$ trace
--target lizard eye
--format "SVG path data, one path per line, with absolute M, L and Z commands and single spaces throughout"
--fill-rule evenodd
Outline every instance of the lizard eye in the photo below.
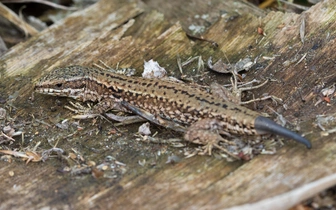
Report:
M 56 83 L 56 87 L 60 88 L 61 86 L 62 88 L 62 83 L 58 83 L 57 85 Z

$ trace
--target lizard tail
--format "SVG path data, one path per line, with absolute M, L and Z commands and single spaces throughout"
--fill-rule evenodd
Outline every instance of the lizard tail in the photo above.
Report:
M 285 128 L 276 123 L 270 119 L 265 117 L 260 116 L 255 119 L 255 127 L 256 131 L 260 134 L 268 133 L 275 134 L 292 139 L 298 142 L 303 144 L 309 149 L 312 147 L 311 142 L 305 138 L 300 135 Z

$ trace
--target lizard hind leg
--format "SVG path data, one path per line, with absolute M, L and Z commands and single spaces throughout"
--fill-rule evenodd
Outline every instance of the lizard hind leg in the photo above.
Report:
M 235 143 L 226 139 L 225 139 L 219 134 L 222 129 L 221 128 L 219 121 L 215 119 L 203 119 L 199 121 L 190 126 L 187 130 L 184 136 L 185 140 L 196 144 L 205 145 L 202 147 L 203 151 L 199 154 L 203 155 L 207 154 L 211 156 L 212 150 L 214 147 L 224 152 L 230 156 L 237 159 L 241 159 L 236 155 L 229 151 L 225 148 L 219 145 L 219 142 L 223 142 L 224 144 L 231 145 L 235 145 Z

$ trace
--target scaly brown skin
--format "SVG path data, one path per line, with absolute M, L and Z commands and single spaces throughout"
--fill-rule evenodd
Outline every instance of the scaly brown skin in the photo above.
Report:
M 105 71 L 99 69 L 79 66 L 70 66 L 55 69 L 42 78 L 35 86 L 35 92 L 56 96 L 70 97 L 83 102 L 88 101 L 99 102 L 94 108 L 96 112 L 103 113 L 110 109 L 117 107 L 121 104 L 128 109 L 133 111 L 150 120 L 167 127 L 167 123 L 173 122 L 185 126 L 190 126 L 185 133 L 185 139 L 192 142 L 205 145 L 205 151 L 211 154 L 211 150 L 214 146 L 218 148 L 219 141 L 226 141 L 218 134 L 237 135 L 252 135 L 275 134 L 293 139 L 311 149 L 311 143 L 303 137 L 277 124 L 268 118 L 262 117 L 259 113 L 228 101 L 223 100 L 214 96 L 203 90 L 183 84 L 156 79 L 147 79 L 136 77 L 130 77 Z

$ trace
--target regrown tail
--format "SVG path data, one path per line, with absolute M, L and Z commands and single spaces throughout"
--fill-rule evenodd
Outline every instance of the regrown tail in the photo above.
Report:
M 309 149 L 312 147 L 311 142 L 305 138 L 298 134 L 285 128 L 271 120 L 271 119 L 264 117 L 260 116 L 256 118 L 255 123 L 255 127 L 256 131 L 260 134 L 268 133 L 275 134 L 288 138 L 292 139 L 302 144 L 303 144 Z

